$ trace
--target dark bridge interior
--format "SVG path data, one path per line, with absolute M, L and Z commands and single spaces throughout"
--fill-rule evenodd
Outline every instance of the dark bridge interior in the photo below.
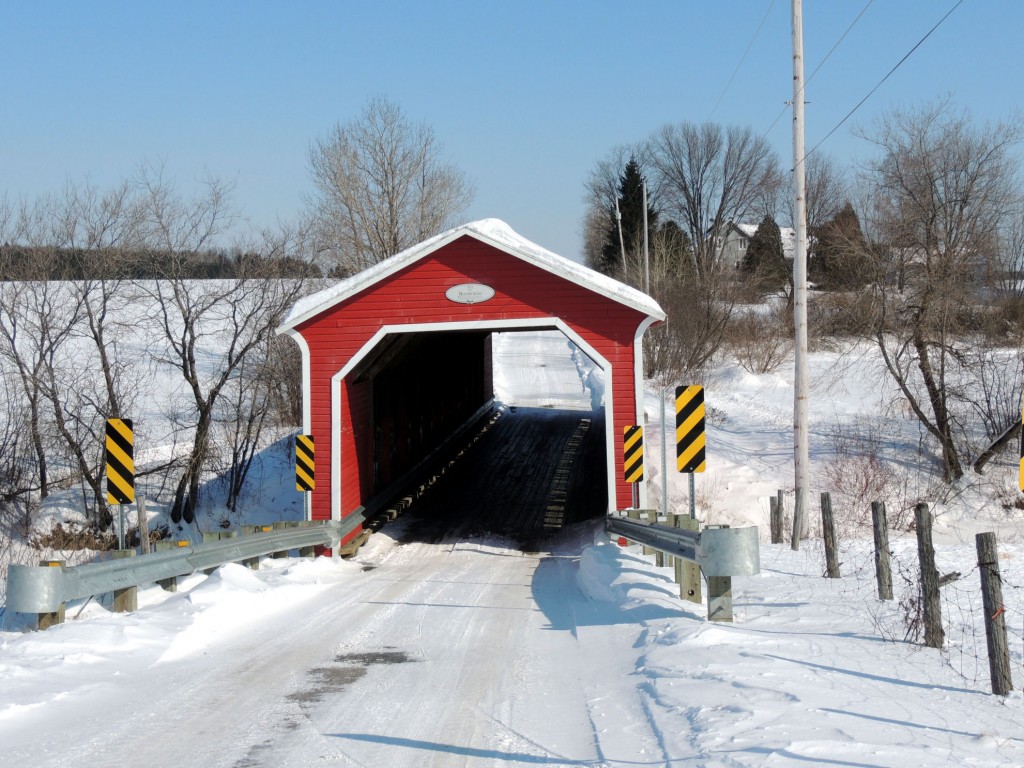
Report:
M 593 412 L 514 407 L 502 409 L 466 441 L 467 446 L 446 474 L 410 507 L 406 538 L 435 541 L 452 536 L 467 536 L 491 533 L 514 538 L 524 549 L 532 549 L 545 537 L 565 525 L 604 515 L 607 508 L 607 489 L 603 411 Z

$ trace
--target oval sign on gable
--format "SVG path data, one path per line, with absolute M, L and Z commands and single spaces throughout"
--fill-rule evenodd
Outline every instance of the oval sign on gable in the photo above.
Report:
M 495 294 L 494 289 L 487 285 L 474 283 L 468 283 L 451 286 L 445 293 L 447 299 L 454 302 L 464 304 L 474 304 L 486 301 L 492 298 Z

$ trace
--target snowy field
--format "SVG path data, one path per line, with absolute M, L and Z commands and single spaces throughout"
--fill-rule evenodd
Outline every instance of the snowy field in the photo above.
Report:
M 917 469 L 927 453 L 913 420 L 887 407 L 890 399 L 867 348 L 813 354 L 811 424 L 814 487 L 836 491 L 843 579 L 826 580 L 820 542 L 812 538 L 795 554 L 787 546 L 762 544 L 760 575 L 734 580 L 735 624 L 709 624 L 704 607 L 679 601 L 670 573 L 634 548 L 620 549 L 592 523 L 566 531 L 545 553 L 521 553 L 497 538 L 396 544 L 403 521 L 380 531 L 352 561 L 265 560 L 258 573 L 233 565 L 185 580 L 175 595 L 150 586 L 140 590 L 138 612 L 122 616 L 93 601 L 68 605 L 67 623 L 43 633 L 21 632 L 8 621 L 0 635 L 0 764 L 7 766 L 708 766 L 922 766 L 1024 766 L 1024 697 L 990 695 L 973 535 L 977 530 L 998 530 L 1014 683 L 1024 687 L 1024 552 L 1019 521 L 993 501 L 1016 487 L 1015 461 L 994 462 L 986 476 L 940 496 L 928 474 Z M 707 385 L 709 472 L 697 479 L 697 514 L 706 522 L 767 526 L 768 496 L 792 486 L 792 390 L 785 373 L 758 376 L 725 366 Z M 918 498 L 934 502 L 938 571 L 963 575 L 943 589 L 946 648 L 926 649 L 908 633 L 905 617 L 915 591 L 916 545 L 913 533 L 893 531 L 896 601 L 877 601 L 866 511 L 856 492 L 869 455 L 895 469 L 872 487 L 896 510 Z M 531 364 L 496 371 L 496 391 L 510 403 L 587 407 L 601 380 L 559 337 L 522 333 L 500 341 L 495 358 Z M 651 387 L 646 400 L 648 460 L 652 505 L 660 505 L 658 392 Z M 672 475 L 670 506 L 687 509 L 685 477 Z M 273 515 L 270 504 L 251 514 Z

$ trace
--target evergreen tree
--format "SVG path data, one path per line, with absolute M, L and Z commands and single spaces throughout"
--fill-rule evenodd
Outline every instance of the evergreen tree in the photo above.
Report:
M 624 245 L 627 261 L 631 262 L 641 257 L 644 227 L 643 194 L 644 177 L 639 164 L 635 157 L 630 157 L 619 180 L 617 199 L 619 211 L 621 215 L 621 241 L 615 206 L 610 206 L 608 213 L 608 223 L 600 267 L 600 272 L 621 277 L 623 273 L 622 264 L 622 249 Z M 657 227 L 658 213 L 651 205 L 648 198 L 647 218 L 649 231 L 653 233 Z
M 766 215 L 751 238 L 742 263 L 743 271 L 761 281 L 768 288 L 779 288 L 785 285 L 788 280 L 788 269 L 785 260 L 780 228 L 771 216 Z
M 815 282 L 823 287 L 836 288 L 850 288 L 863 285 L 869 277 L 865 268 L 866 240 L 863 234 L 858 217 L 851 204 L 847 202 L 841 210 L 814 233 L 815 240 L 814 257 L 811 263 L 811 275 Z

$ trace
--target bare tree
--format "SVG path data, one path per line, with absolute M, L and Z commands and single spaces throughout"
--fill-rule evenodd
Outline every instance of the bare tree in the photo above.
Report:
M 704 381 L 705 372 L 717 358 L 740 296 L 741 286 L 736 277 L 721 270 L 711 271 L 701 279 L 694 279 L 692 268 L 679 279 L 660 282 L 652 286 L 652 293 L 667 314 L 667 321 L 648 330 L 644 338 L 645 375 L 668 381 L 686 380 L 699 383 Z
M 192 436 L 190 451 L 176 489 L 171 515 L 173 521 L 193 522 L 202 475 L 210 460 L 211 433 L 219 397 L 251 355 L 267 343 L 284 314 L 302 290 L 303 281 L 281 279 L 274 260 L 255 255 L 240 258 L 235 280 L 199 281 L 188 278 L 189 259 L 220 237 L 231 220 L 229 191 L 219 181 L 209 180 L 205 193 L 189 200 L 183 198 L 156 173 L 142 177 L 144 200 L 143 229 L 148 246 L 167 252 L 166 278 L 141 284 L 158 306 L 156 325 L 165 345 L 157 360 L 180 371 L 191 405 L 186 420 Z M 287 247 L 288 237 L 271 244 L 264 243 L 264 252 Z M 251 248 L 241 248 L 241 253 L 252 254 Z
M 1002 257 L 1001 262 L 996 267 L 996 285 L 1004 296 L 1019 307 L 1024 303 L 1024 206 L 1012 219 L 1004 233 L 1002 246 L 999 251 Z M 1019 319 L 1024 320 L 1024 312 Z M 1024 328 L 1019 329 L 1024 333 Z
M 352 274 L 448 228 L 469 203 L 474 193 L 460 170 L 442 160 L 442 147 L 430 126 L 411 122 L 397 105 L 385 98 L 376 98 L 367 105 L 358 119 L 335 126 L 327 136 L 316 140 L 308 153 L 315 194 L 311 201 L 314 228 L 318 236 L 318 247 L 338 273 Z
M 269 346 L 276 341 L 275 337 L 267 337 L 262 348 L 252 350 L 251 354 L 237 367 L 236 374 L 227 384 L 221 401 L 217 420 L 228 455 L 224 471 L 227 482 L 227 493 L 225 503 L 229 510 L 236 511 L 238 501 L 259 448 L 265 427 L 273 418 L 270 405 L 273 389 L 268 360 L 270 353 Z
M 71 279 L 60 285 L 72 305 L 79 307 L 69 351 L 46 370 L 44 391 L 51 408 L 54 426 L 81 477 L 93 494 L 93 521 L 101 528 L 108 524 L 110 516 L 103 490 L 104 463 L 101 439 L 105 419 L 131 416 L 138 393 L 137 363 L 123 351 L 121 340 L 129 323 L 127 309 L 135 297 L 134 285 L 125 278 L 131 253 L 136 248 L 142 211 L 130 184 L 125 182 L 103 193 L 91 184 L 67 186 L 53 213 L 53 243 L 68 264 Z
M 22 250 L 5 247 L 3 271 L 10 279 L 0 285 L 0 354 L 17 378 L 27 408 L 29 437 L 35 458 L 37 486 L 40 498 L 47 498 L 51 489 L 49 453 L 53 450 L 50 432 L 52 427 L 48 406 L 47 385 L 62 349 L 72 335 L 80 315 L 81 305 L 56 283 L 47 279 L 62 265 L 60 254 L 54 243 L 59 221 L 59 206 L 54 198 L 44 197 L 31 204 L 22 201 L 17 212 L 12 234 Z
M 266 343 L 286 311 L 298 295 L 300 282 L 277 279 L 264 273 L 243 273 L 235 280 L 194 281 L 178 278 L 156 281 L 151 289 L 159 307 L 159 323 L 167 347 L 160 361 L 180 370 L 194 407 L 193 440 L 189 457 L 175 493 L 172 520 L 191 522 L 197 502 L 201 476 L 209 458 L 210 436 L 218 398 L 252 353 Z
M 29 418 L 16 378 L 4 372 L 0 377 L 0 512 L 9 520 L 15 502 L 37 487 L 31 472 L 32 459 L 30 445 L 26 437 Z
M 887 258 L 877 262 L 881 312 L 874 333 L 887 370 L 923 427 L 938 443 L 945 478 L 950 481 L 961 478 L 968 443 L 956 408 L 968 391 L 973 374 L 965 350 L 979 298 L 980 277 L 988 270 L 987 263 L 997 253 L 999 235 L 1008 219 L 1019 207 L 1019 167 L 1011 148 L 1023 136 L 1019 121 L 978 127 L 946 100 L 915 110 L 897 111 L 883 117 L 869 138 L 880 149 L 879 157 L 866 168 L 874 202 L 872 230 L 885 243 Z
M 720 253 L 719 238 L 729 220 L 738 221 L 754 214 L 759 220 L 766 212 L 767 201 L 776 200 L 781 179 L 777 158 L 765 139 L 756 134 L 748 127 L 724 127 L 713 123 L 683 123 L 676 125 L 666 125 L 648 141 L 648 160 L 662 210 L 677 221 L 690 238 L 695 272 L 698 279 L 718 269 Z

